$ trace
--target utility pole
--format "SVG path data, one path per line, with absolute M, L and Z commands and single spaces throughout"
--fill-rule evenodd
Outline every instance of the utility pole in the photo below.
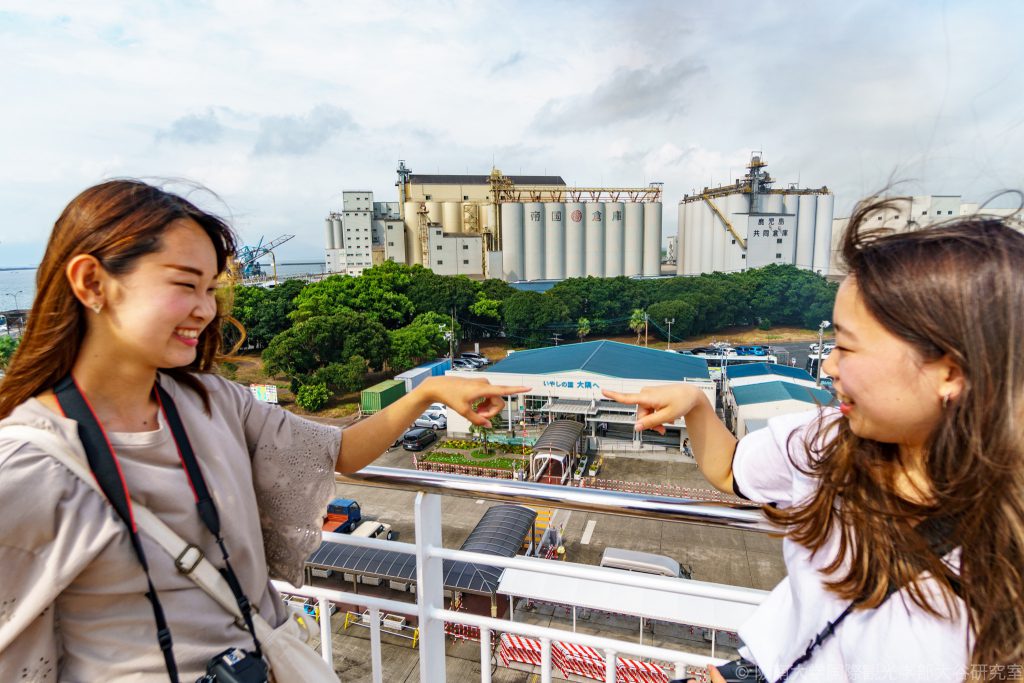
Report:
M 553 341 L 555 346 L 558 346 L 559 341 L 561 340 L 560 337 L 560 333 L 554 333 L 551 337 Z
M 644 344 L 646 348 L 648 345 L 648 327 L 649 317 L 646 311 L 644 313 Z
M 824 358 L 823 336 L 824 330 L 831 325 L 830 321 L 824 320 L 819 324 L 818 333 L 818 358 L 816 366 L 816 386 L 821 387 L 821 368 Z
M 455 358 L 455 308 L 456 307 L 452 306 L 451 311 L 451 321 L 450 342 L 450 357 L 453 361 Z
M 665 319 L 665 321 L 668 326 L 668 335 L 667 350 L 671 350 L 671 327 L 674 322 L 674 318 L 670 319 Z

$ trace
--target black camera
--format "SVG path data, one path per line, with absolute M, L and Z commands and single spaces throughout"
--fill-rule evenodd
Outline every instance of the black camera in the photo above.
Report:
M 268 683 L 268 669 L 265 661 L 260 657 L 237 648 L 230 648 L 213 657 L 207 664 L 207 674 L 196 681 L 196 683 Z

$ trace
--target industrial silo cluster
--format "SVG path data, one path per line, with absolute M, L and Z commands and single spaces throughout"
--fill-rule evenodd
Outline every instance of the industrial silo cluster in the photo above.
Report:
M 655 276 L 660 274 L 662 210 L 661 202 L 571 202 L 510 202 L 500 204 L 502 278 L 509 281 L 530 280 L 555 280 L 577 277 Z
M 329 250 L 334 249 L 340 249 L 343 243 L 342 230 L 342 217 L 340 213 L 335 212 L 331 212 L 325 220 L 325 248 Z
M 775 264 L 790 264 L 827 275 L 830 267 L 834 196 L 826 189 L 771 189 L 772 178 L 763 170 L 765 164 L 755 155 L 745 177 L 733 185 L 710 189 L 684 197 L 678 205 L 677 275 L 694 275 L 715 272 L 733 272 Z

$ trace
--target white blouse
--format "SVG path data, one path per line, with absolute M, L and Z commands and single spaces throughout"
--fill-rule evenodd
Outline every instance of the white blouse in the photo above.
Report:
M 901 681 L 962 682 L 969 657 L 968 619 L 963 602 L 957 599 L 958 613 L 942 620 L 930 615 L 912 602 L 905 591 L 899 591 L 875 610 L 854 611 L 838 626 L 833 636 L 816 649 L 810 660 L 789 679 L 792 683 Z M 834 532 L 814 556 L 806 548 L 786 538 L 783 543 L 783 554 L 788 574 L 738 633 L 745 645 L 740 653 L 757 664 L 771 681 L 781 676 L 829 621 L 835 620 L 849 604 L 826 589 L 824 569 L 838 553 L 838 534 Z M 807 468 L 808 456 L 804 437 L 818 426 L 818 411 L 770 418 L 767 427 L 746 435 L 738 444 L 732 471 L 740 491 L 751 500 L 785 508 L 806 501 L 815 491 L 817 481 L 799 470 Z M 936 580 L 923 575 L 921 581 L 931 595 L 940 595 Z M 827 425 L 839 412 L 828 409 L 823 415 Z M 958 565 L 958 551 L 954 551 L 946 560 Z

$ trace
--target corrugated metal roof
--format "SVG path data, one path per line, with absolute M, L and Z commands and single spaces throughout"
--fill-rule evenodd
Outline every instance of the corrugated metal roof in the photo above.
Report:
M 740 365 L 727 365 L 726 372 L 729 378 L 740 378 L 777 375 L 803 380 L 814 381 L 814 379 L 809 373 L 802 369 L 774 363 L 751 363 Z
M 826 390 L 814 388 L 783 381 L 772 381 L 768 382 L 735 387 L 733 389 L 733 395 L 738 406 L 790 400 L 795 400 L 807 403 L 824 406 L 832 404 L 836 399 Z
M 582 423 L 572 420 L 556 420 L 547 426 L 533 446 L 534 452 L 547 451 L 557 451 L 568 454 L 575 450 L 578 439 L 585 427 Z
M 398 581 L 411 582 L 416 581 L 416 559 L 415 554 L 366 548 L 324 541 L 307 561 L 307 565 Z M 505 557 L 515 556 L 531 529 L 537 514 L 529 508 L 513 505 L 496 505 L 487 510 L 460 549 Z M 502 573 L 502 568 L 459 561 L 443 560 L 443 580 L 445 588 L 487 595 L 493 594 L 496 590 Z
M 410 184 L 481 185 L 488 185 L 490 181 L 490 175 L 433 174 L 411 174 L 410 179 Z M 559 176 L 542 176 L 521 175 L 507 177 L 518 185 L 547 185 L 566 186 L 565 181 Z
M 489 368 L 487 372 L 527 374 L 549 374 L 561 372 L 584 371 L 616 378 L 661 380 L 710 379 L 706 360 L 695 357 L 605 340 L 519 351 Z

